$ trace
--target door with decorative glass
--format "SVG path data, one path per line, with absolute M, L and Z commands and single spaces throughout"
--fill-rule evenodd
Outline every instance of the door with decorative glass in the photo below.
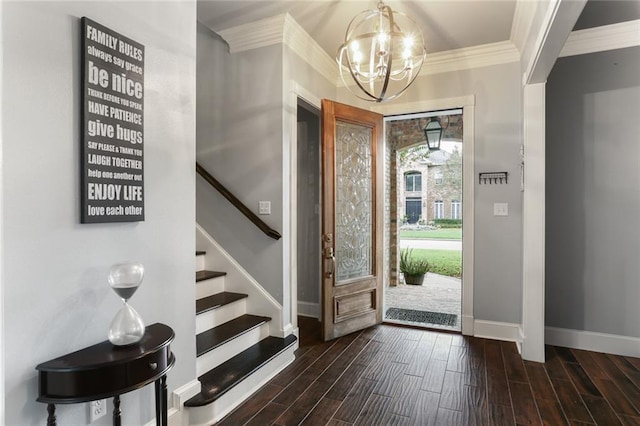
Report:
M 329 340 L 382 322 L 382 283 L 383 171 L 383 115 L 327 100 L 322 100 L 323 133 L 322 137 L 323 209 L 323 295 L 323 339 Z

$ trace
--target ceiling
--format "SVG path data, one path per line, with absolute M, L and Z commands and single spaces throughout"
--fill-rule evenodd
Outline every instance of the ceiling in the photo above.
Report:
M 436 0 L 410 1 L 388 0 L 386 4 L 395 11 L 408 13 L 422 28 L 428 54 L 432 53 L 509 40 L 515 8 L 516 0 Z M 335 57 L 338 48 L 343 41 L 346 29 L 351 19 L 361 11 L 375 9 L 377 1 L 347 0 L 290 0 L 286 1 L 198 0 L 198 20 L 216 32 L 260 19 L 271 17 L 288 12 L 331 57 Z

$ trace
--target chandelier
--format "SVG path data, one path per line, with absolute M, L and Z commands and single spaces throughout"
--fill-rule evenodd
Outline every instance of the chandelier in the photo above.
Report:
M 407 89 L 415 79 L 419 72 L 426 56 L 422 32 L 415 22 L 403 13 L 393 11 L 390 7 L 379 1 L 376 10 L 364 11 L 354 17 L 347 28 L 344 42 L 340 47 L 336 58 L 339 66 L 341 78 L 348 90 L 361 99 L 378 102 L 395 99 Z M 350 78 L 354 81 L 359 91 L 347 83 Z

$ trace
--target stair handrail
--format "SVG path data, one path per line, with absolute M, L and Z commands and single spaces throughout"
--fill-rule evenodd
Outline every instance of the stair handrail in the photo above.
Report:
M 196 172 L 200 175 L 246 217 L 264 233 L 268 236 L 276 240 L 281 239 L 281 234 L 270 227 L 245 205 L 223 185 L 216 179 L 205 169 L 200 164 L 196 162 Z

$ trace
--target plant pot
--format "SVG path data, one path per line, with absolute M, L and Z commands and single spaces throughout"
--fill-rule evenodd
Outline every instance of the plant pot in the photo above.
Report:
M 425 274 L 417 275 L 410 275 L 404 274 L 404 279 L 406 284 L 411 285 L 422 285 L 424 280 Z

